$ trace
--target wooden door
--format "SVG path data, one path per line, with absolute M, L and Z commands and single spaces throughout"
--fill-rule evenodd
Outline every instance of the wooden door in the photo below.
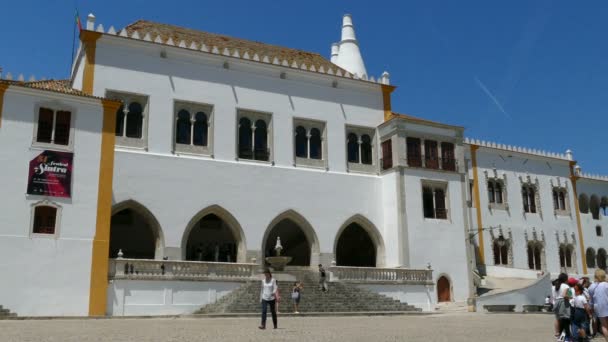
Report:
M 438 301 L 439 302 L 447 302 L 451 301 L 450 284 L 449 280 L 444 276 L 443 276 L 438 279 L 437 285 Z

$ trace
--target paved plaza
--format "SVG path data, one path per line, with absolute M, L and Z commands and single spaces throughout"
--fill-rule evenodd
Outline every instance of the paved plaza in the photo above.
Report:
M 463 314 L 465 313 L 422 316 L 329 317 L 279 317 L 279 330 L 257 330 L 258 318 L 190 318 L 160 319 L 152 318 L 142 319 L 22 320 L 10 320 L 0 321 L 0 341 L 5 342 L 52 341 L 57 342 L 138 341 L 180 342 L 185 341 L 333 341 L 543 341 L 553 341 L 552 334 L 553 316 L 536 314 Z

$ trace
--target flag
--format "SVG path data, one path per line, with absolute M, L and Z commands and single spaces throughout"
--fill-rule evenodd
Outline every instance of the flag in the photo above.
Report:
M 79 16 L 78 10 L 76 8 L 75 17 L 76 23 L 78 27 L 79 31 L 82 31 L 82 27 L 81 22 Z

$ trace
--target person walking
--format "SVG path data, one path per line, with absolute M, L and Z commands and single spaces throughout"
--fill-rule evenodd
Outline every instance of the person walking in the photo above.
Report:
M 568 294 L 569 288 L 568 283 L 568 275 L 562 272 L 554 283 L 553 297 L 554 299 L 554 312 L 556 320 L 555 323 L 555 336 L 558 340 L 563 332 L 565 338 L 568 342 L 571 338 L 570 333 L 570 317 L 571 313 Z
M 593 289 L 590 289 L 590 293 L 592 298 L 594 311 L 598 318 L 599 322 L 599 330 L 603 335 L 605 340 L 608 341 L 608 284 L 606 281 L 606 274 L 605 270 L 597 269 L 594 276 L 597 284 Z
M 299 314 L 299 305 L 301 298 L 303 286 L 302 286 L 301 282 L 295 282 L 293 285 L 291 296 L 294 306 L 294 313 Z
M 328 291 L 328 288 L 326 278 L 326 272 L 321 263 L 318 265 L 319 271 L 319 287 L 321 291 L 326 292 Z
M 260 301 L 262 305 L 262 311 L 261 324 L 258 329 L 266 329 L 267 307 L 270 306 L 272 318 L 274 329 L 277 329 L 277 324 L 276 301 L 278 289 L 277 283 L 269 270 L 265 270 L 264 274 L 264 278 L 262 281 L 262 286 L 260 296 Z

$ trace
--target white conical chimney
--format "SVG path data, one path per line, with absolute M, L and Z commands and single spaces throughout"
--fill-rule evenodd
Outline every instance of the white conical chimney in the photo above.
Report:
M 361 78 L 367 78 L 367 73 L 356 38 L 351 15 L 346 13 L 343 18 L 342 33 L 341 40 L 338 44 L 338 54 L 334 62 L 333 53 L 333 46 L 332 49 L 332 62 L 340 67 Z
M 339 52 L 339 43 L 333 43 L 331 47 L 331 62 L 335 64 L 337 60 Z

